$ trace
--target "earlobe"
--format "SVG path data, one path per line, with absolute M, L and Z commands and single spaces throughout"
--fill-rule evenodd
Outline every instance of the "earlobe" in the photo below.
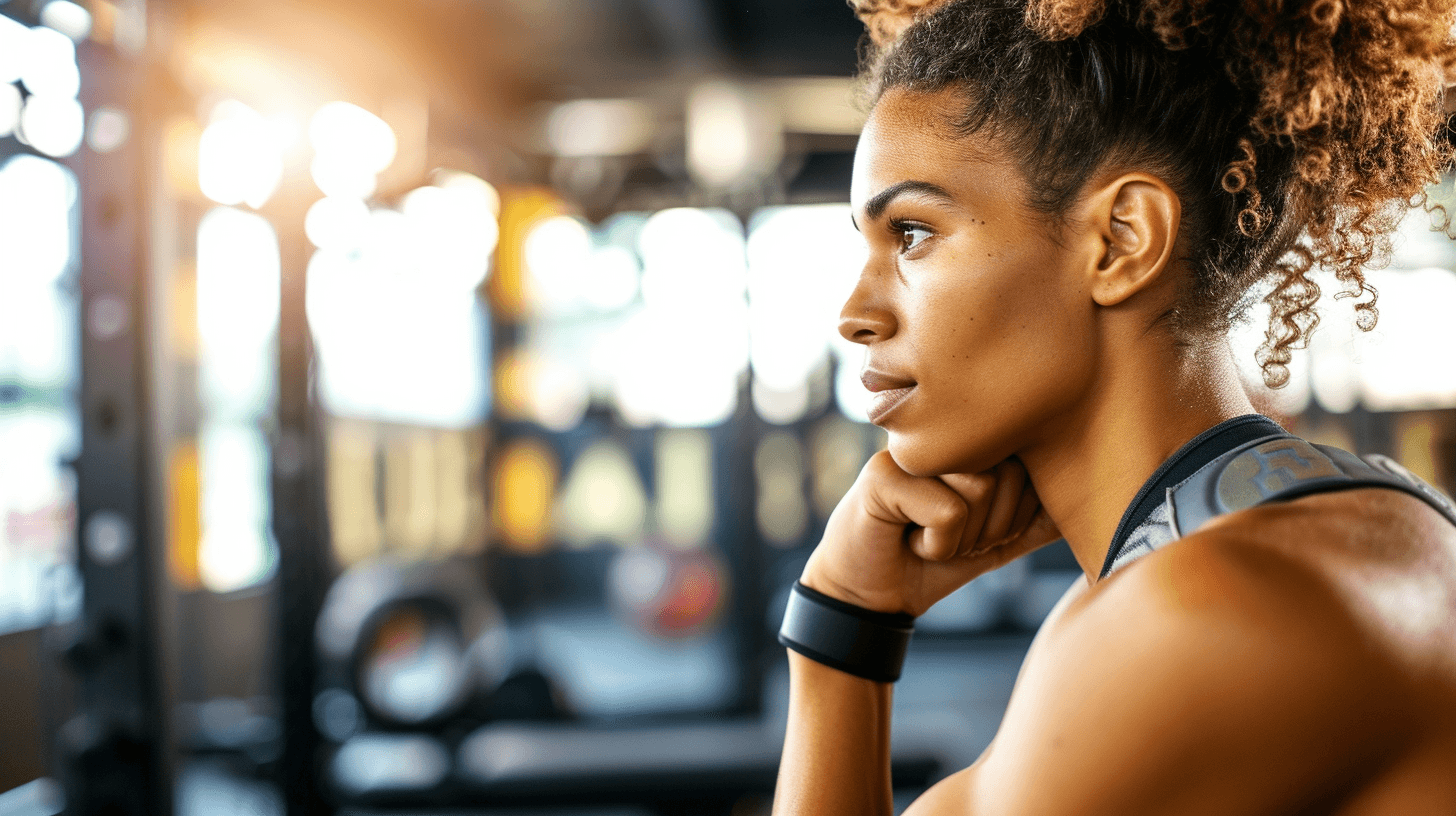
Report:
M 1141 172 L 1121 175 L 1088 199 L 1090 222 L 1101 243 L 1102 254 L 1090 271 L 1092 278 L 1091 294 L 1095 302 L 1103 306 L 1118 305 L 1147 289 L 1160 279 L 1171 260 L 1180 222 L 1181 208 L 1177 195 L 1160 179 Z

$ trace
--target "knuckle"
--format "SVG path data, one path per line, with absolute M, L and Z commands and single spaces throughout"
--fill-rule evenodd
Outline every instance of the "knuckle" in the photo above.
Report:
M 981 502 L 986 500 L 994 493 L 995 479 L 978 475 L 968 480 L 964 489 L 964 494 L 969 502 Z
M 938 526 L 951 526 L 964 523 L 969 514 L 969 508 L 959 497 L 952 495 L 943 498 L 935 509 L 935 519 Z

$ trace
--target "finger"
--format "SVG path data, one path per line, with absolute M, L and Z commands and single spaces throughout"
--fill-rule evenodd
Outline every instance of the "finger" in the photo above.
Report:
M 996 490 L 984 525 L 977 543 L 978 547 L 1002 541 L 1011 530 L 1023 495 L 1027 487 L 1025 470 L 1015 459 L 1007 459 L 993 468 L 997 476 Z
M 866 507 L 871 516 L 881 521 L 908 526 L 903 541 L 917 556 L 931 560 L 943 560 L 956 554 L 968 516 L 967 503 L 938 479 L 910 476 L 891 461 L 877 463 Z
M 945 474 L 938 478 L 957 494 L 967 507 L 968 513 L 961 537 L 957 544 L 957 552 L 962 553 L 973 547 L 979 539 L 994 498 L 997 481 L 993 470 L 975 474 Z
M 907 538 L 914 553 L 922 558 L 933 561 L 942 561 L 957 555 L 963 537 L 968 515 L 968 507 L 952 492 L 947 503 L 952 505 L 941 510 L 939 520 L 911 530 Z
M 1032 486 L 1023 491 L 1016 515 L 1008 536 L 1012 538 L 1019 537 L 1024 534 L 1041 506 L 1039 498 Z

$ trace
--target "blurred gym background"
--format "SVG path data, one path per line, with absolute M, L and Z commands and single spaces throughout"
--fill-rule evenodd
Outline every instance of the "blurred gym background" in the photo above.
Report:
M 848 219 L 848 179 L 860 114 L 852 81 L 861 27 L 837 0 L 0 0 L 0 814 L 766 814 L 782 735 L 786 668 L 773 636 L 786 594 L 834 505 L 884 438 L 864 417 L 858 353 L 833 330 L 864 250 Z M 1301 434 L 1363 452 L 1384 452 L 1449 492 L 1456 478 L 1456 253 L 1417 210 L 1403 228 L 1390 269 L 1376 274 L 1382 321 L 1372 335 L 1353 330 L 1347 303 L 1334 302 L 1286 390 L 1266 393 L 1252 368 L 1260 316 L 1233 337 L 1259 405 Z M 1026 645 L 1053 602 L 1079 574 L 1066 548 L 1051 548 L 975 581 L 924 616 L 896 697 L 894 770 L 902 801 L 973 760 L 993 734 Z

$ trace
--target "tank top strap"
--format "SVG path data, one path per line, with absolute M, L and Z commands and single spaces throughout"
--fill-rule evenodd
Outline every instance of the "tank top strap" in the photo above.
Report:
M 1335 447 L 1314 444 L 1293 435 L 1283 433 L 1247 442 L 1221 455 L 1166 492 L 1169 520 L 1175 537 L 1186 536 L 1218 516 L 1270 502 L 1285 501 L 1319 493 L 1371 487 L 1397 490 L 1422 500 L 1456 526 L 1456 505 L 1446 496 L 1391 459 L 1377 454 L 1361 457 Z

